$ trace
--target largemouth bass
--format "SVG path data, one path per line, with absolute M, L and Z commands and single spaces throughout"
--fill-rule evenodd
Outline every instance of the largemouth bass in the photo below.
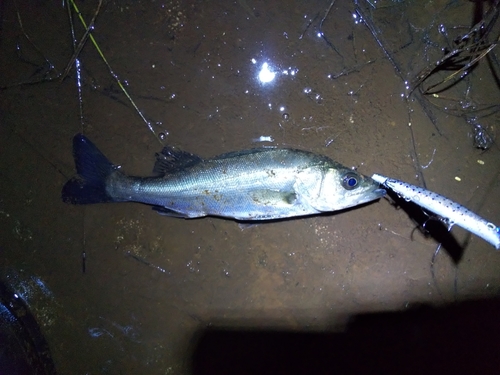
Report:
M 488 221 L 461 205 L 441 195 L 423 188 L 402 181 L 377 174 L 373 174 L 372 178 L 383 186 L 392 190 L 407 201 L 411 201 L 432 212 L 438 215 L 445 221 L 450 231 L 455 224 L 484 239 L 492 245 L 498 250 L 500 249 L 500 227 Z
M 268 220 L 315 214 L 348 208 L 380 198 L 386 193 L 375 181 L 341 165 L 326 157 L 309 152 L 293 149 L 263 148 L 228 153 L 209 159 L 203 159 L 193 154 L 170 147 L 166 147 L 156 155 L 155 176 L 149 177 L 126 176 L 118 166 L 113 165 L 88 138 L 78 133 L 73 139 L 73 153 L 78 175 L 67 182 L 62 191 L 62 201 L 75 204 L 86 204 L 106 202 L 139 202 L 153 205 L 155 210 L 168 216 L 192 218 L 210 215 L 243 220 Z

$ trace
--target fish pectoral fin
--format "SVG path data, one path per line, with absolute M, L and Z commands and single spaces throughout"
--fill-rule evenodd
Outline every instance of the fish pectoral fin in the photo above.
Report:
M 153 206 L 152 209 L 157 212 L 161 215 L 170 217 L 183 218 L 188 218 L 193 217 L 182 213 L 172 210 L 162 206 Z
M 297 199 L 297 195 L 293 189 L 289 190 L 282 190 L 262 189 L 257 190 L 250 191 L 250 197 L 256 204 L 266 206 L 286 206 L 293 205 Z

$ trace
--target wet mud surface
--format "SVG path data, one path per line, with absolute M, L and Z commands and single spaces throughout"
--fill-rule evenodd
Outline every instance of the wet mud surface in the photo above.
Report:
M 498 81 L 498 50 L 492 49 L 493 63 L 483 59 L 464 81 L 434 95 L 423 95 L 417 90 L 406 99 L 408 83 L 429 64 L 443 57 L 455 37 L 468 32 L 477 12 L 474 2 L 440 1 L 335 1 L 332 7 L 322 1 L 280 1 L 188 2 L 172 1 L 107 1 L 100 10 L 92 33 L 107 61 L 155 132 L 149 130 L 120 88 L 90 40 L 78 55 L 81 66 L 81 99 L 74 67 L 63 81 L 38 82 L 63 72 L 74 50 L 67 10 L 58 2 L 34 1 L 2 2 L 0 32 L 0 176 L 0 277 L 25 299 L 49 344 L 57 372 L 64 374 L 185 374 L 194 370 L 192 353 L 205 329 L 264 330 L 291 332 L 334 332 L 359 313 L 406 311 L 421 305 L 440 307 L 458 302 L 498 297 L 500 289 L 500 254 L 489 244 L 459 228 L 423 235 L 410 215 L 385 199 L 343 212 L 241 227 L 234 221 L 216 218 L 188 220 L 162 217 L 144 205 L 132 203 L 73 206 L 61 202 L 61 186 L 75 173 L 71 147 L 73 135 L 82 131 L 115 163 L 132 175 L 148 175 L 152 171 L 155 155 L 167 143 L 204 157 L 260 146 L 296 147 L 323 154 L 366 175 L 378 173 L 423 186 L 462 204 L 492 222 L 500 225 L 500 152 L 495 142 L 487 151 L 474 147 L 474 124 L 480 124 L 491 137 L 498 135 L 500 92 Z M 87 23 L 93 18 L 98 2 L 77 3 Z M 272 82 L 258 80 L 264 62 L 268 65 Z M 74 28 L 79 40 L 85 30 L 74 16 Z M 435 256 L 439 238 L 445 244 Z M 490 35 L 498 36 L 498 24 Z

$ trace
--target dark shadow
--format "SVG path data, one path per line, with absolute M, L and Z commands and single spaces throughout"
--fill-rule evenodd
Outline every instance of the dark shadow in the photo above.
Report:
M 442 247 L 452 259 L 455 264 L 458 264 L 463 255 L 465 248 L 465 246 L 459 243 L 445 224 L 435 215 L 426 211 L 416 203 L 406 201 L 405 199 L 401 198 L 395 193 L 389 190 L 387 194 L 394 203 L 394 205 L 405 211 L 410 218 L 414 221 L 417 230 L 421 231 L 424 235 L 432 237 L 436 242 L 440 243 Z
M 304 332 L 258 329 L 228 329 L 208 328 L 198 333 L 192 355 L 192 375 L 257 374 L 415 374 L 500 374 L 500 346 L 497 341 L 500 336 L 500 300 L 483 300 L 463 303 L 444 308 L 432 308 L 424 306 L 405 312 L 363 314 L 353 317 L 344 332 Z
M 8 284 L 0 280 L 0 375 L 55 375 L 56 371 L 51 356 L 49 347 L 40 329 L 36 320 L 30 311 L 26 303 L 6 285 Z

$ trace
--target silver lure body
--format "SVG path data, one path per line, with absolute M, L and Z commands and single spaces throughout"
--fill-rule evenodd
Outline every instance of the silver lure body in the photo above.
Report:
M 451 228 L 455 224 L 471 232 L 487 241 L 497 249 L 500 249 L 500 228 L 461 205 L 443 196 L 423 188 L 396 179 L 392 179 L 375 173 L 371 178 L 384 186 L 391 189 L 405 200 L 413 202 L 445 219 Z
M 167 146 L 158 154 L 153 177 L 141 177 L 127 176 L 117 167 L 110 163 L 91 141 L 82 135 L 76 135 L 73 141 L 73 150 L 78 176 L 67 182 L 62 191 L 62 197 L 65 202 L 79 204 L 134 201 L 153 205 L 156 210 L 164 215 L 186 218 L 204 217 L 208 215 L 225 217 L 240 220 L 268 220 L 315 214 L 348 208 L 380 198 L 385 195 L 385 190 L 369 177 L 364 176 L 324 156 L 305 151 L 293 149 L 263 148 L 229 153 L 207 159 Z

